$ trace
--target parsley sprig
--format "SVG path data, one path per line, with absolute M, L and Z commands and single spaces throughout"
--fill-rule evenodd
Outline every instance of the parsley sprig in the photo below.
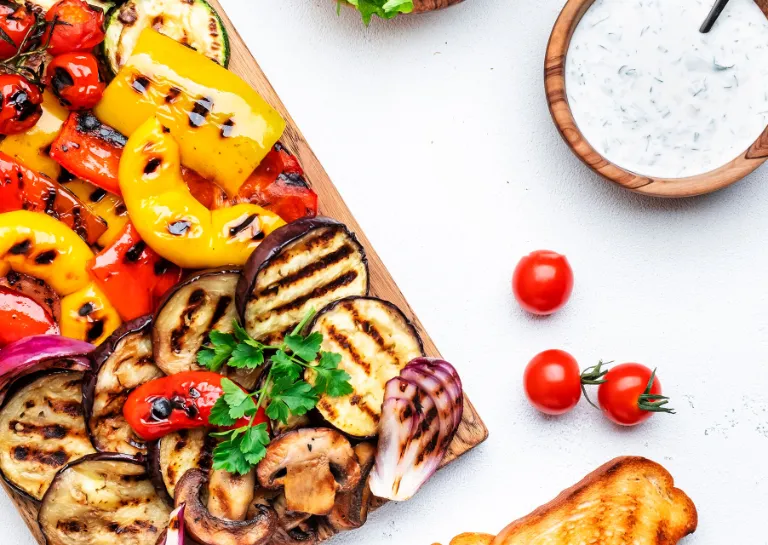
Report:
M 316 406 L 320 396 L 340 397 L 352 393 L 349 374 L 338 367 L 342 355 L 320 350 L 324 336 L 318 332 L 304 336 L 300 334 L 316 313 L 312 309 L 280 345 L 266 345 L 252 338 L 238 322 L 234 321 L 232 334 L 213 330 L 210 334 L 210 343 L 197 354 L 198 364 L 218 373 L 225 365 L 237 369 L 256 369 L 270 362 L 266 377 L 259 389 L 251 393 L 246 392 L 229 379 L 222 379 L 223 394 L 212 408 L 209 420 L 212 425 L 230 428 L 243 418 L 250 418 L 248 425 L 210 434 L 222 440 L 213 451 L 213 468 L 244 475 L 265 456 L 270 439 L 266 423 L 255 424 L 256 417 L 262 405 L 270 419 L 287 423 L 290 417 L 303 415 Z M 314 376 L 314 386 L 302 379 L 304 369 L 310 369 Z

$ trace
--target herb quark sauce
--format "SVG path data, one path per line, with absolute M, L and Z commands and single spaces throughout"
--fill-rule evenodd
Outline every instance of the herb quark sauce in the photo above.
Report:
M 702 35 L 698 30 L 713 4 L 713 0 L 596 0 L 575 30 L 566 61 L 566 90 L 569 104 L 579 129 L 592 146 L 607 159 L 627 170 L 649 176 L 676 178 L 701 174 L 715 169 L 734 159 L 751 146 L 768 125 L 768 19 L 753 0 L 732 0 L 710 33 Z

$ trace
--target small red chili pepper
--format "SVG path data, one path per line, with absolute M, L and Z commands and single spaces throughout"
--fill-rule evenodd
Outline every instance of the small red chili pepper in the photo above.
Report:
M 90 53 L 73 52 L 60 55 L 54 58 L 49 64 L 46 71 L 46 82 L 51 88 L 61 104 L 71 110 L 89 110 L 96 106 L 100 100 L 107 85 L 101 76 L 98 61 L 94 55 Z
M 112 243 L 98 254 L 89 265 L 90 274 L 117 310 L 123 320 L 128 321 L 153 312 L 162 296 L 180 281 L 183 270 L 162 258 L 145 243 L 132 223 L 128 222 L 122 231 Z
M 205 371 L 189 371 L 153 380 L 144 384 L 132 392 L 127 399 L 123 409 L 124 416 L 135 433 L 145 440 L 156 440 L 175 431 L 210 426 L 209 419 L 212 407 L 223 394 L 221 384 L 222 376 L 216 373 Z M 254 420 L 254 424 L 269 423 L 264 410 L 261 407 Z M 247 426 L 252 420 L 246 417 L 237 422 L 234 427 Z

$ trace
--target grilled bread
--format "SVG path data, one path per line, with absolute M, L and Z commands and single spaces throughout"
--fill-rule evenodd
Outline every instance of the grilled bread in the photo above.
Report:
M 491 545 L 676 545 L 681 538 L 694 532 L 697 527 L 697 512 L 693 503 L 684 492 L 674 487 L 673 478 L 661 465 L 640 457 L 620 457 L 602 466 L 552 501 L 506 527 L 495 539 Z
M 348 296 L 366 295 L 368 291 L 368 274 L 366 257 L 362 246 L 343 224 L 327 218 L 305 218 L 279 228 L 269 235 L 250 258 L 238 288 L 238 304 L 245 328 L 252 337 L 267 344 L 279 344 L 286 333 L 290 332 L 306 315 L 310 309 L 319 310 L 332 302 Z
M 46 375 L 23 387 L 8 400 L 0 415 L 0 467 L 6 479 L 24 493 L 37 500 L 42 498 L 58 470 L 68 462 L 94 452 L 86 432 L 81 401 L 83 374 L 70 372 Z
M 338 367 L 344 370 L 351 376 L 350 383 L 354 390 L 351 394 L 343 397 L 321 396 L 317 407 L 322 416 L 335 427 L 352 436 L 365 437 L 377 435 L 386 382 L 396 376 L 413 359 L 423 355 L 422 342 L 415 328 L 397 307 L 379 299 L 367 297 L 352 297 L 331 304 L 319 313 L 311 327 L 311 331 L 323 333 L 321 350 L 341 354 L 342 359 Z M 305 379 L 314 386 L 315 373 L 308 369 Z

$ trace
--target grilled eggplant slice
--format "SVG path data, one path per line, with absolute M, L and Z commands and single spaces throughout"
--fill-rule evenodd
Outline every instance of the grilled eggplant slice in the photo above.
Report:
M 243 277 L 238 285 L 237 294 L 238 308 L 245 328 L 251 336 L 268 344 L 280 343 L 284 335 L 296 326 L 311 308 L 319 309 L 336 300 L 350 296 L 367 295 L 369 285 L 367 262 L 363 247 L 343 224 L 329 218 L 320 217 L 301 219 L 277 229 L 268 235 L 259 247 L 254 251 L 246 265 Z
M 223 268 L 199 272 L 179 284 L 165 297 L 156 314 L 153 334 L 155 363 L 168 375 L 186 371 L 202 370 L 197 361 L 197 354 L 203 344 L 207 342 L 210 331 L 215 330 L 230 333 L 233 329 L 232 323 L 237 317 L 234 298 L 236 286 L 240 277 L 239 270 Z
M 396 376 L 414 358 L 425 355 L 419 334 L 403 313 L 393 304 L 372 297 L 354 297 L 335 302 L 324 309 L 316 316 L 310 330 L 323 333 L 323 341 L 321 350 L 339 353 L 343 357 L 338 367 L 350 374 L 353 391 L 350 395 L 342 397 L 321 396 L 317 406 L 320 413 L 327 421 L 338 429 L 352 436 L 365 437 L 376 435 L 387 381 Z M 307 370 L 305 378 L 314 385 L 315 376 L 311 370 Z
M 18 390 L 7 402 L 0 415 L 0 467 L 6 480 L 18 490 L 37 501 L 42 498 L 58 470 L 71 460 L 95 452 L 86 433 L 81 402 L 81 396 L 83 377 L 82 373 L 65 372 L 45 375 Z
M 149 453 L 149 465 L 153 480 L 160 493 L 165 492 L 169 498 L 175 497 L 176 485 L 189 469 L 201 469 L 208 471 L 212 464 L 212 453 L 216 440 L 210 437 L 207 430 L 200 428 L 199 429 L 183 430 L 169 434 L 151 445 Z
M 122 326 L 104 343 L 93 354 L 96 370 L 88 377 L 83 390 L 83 396 L 87 428 L 96 449 L 101 452 L 109 452 L 133 455 L 147 453 L 147 444 L 135 434 L 123 416 L 123 406 L 131 391 L 144 383 L 164 375 L 153 361 L 152 330 L 152 318 L 147 316 L 132 321 Z
M 112 543 L 123 545 L 154 545 L 168 525 L 171 510 L 155 491 L 141 459 L 119 454 L 95 454 L 81 459 L 67 466 L 57 474 L 44 498 L 39 512 L 38 521 L 48 545 L 98 545 Z

